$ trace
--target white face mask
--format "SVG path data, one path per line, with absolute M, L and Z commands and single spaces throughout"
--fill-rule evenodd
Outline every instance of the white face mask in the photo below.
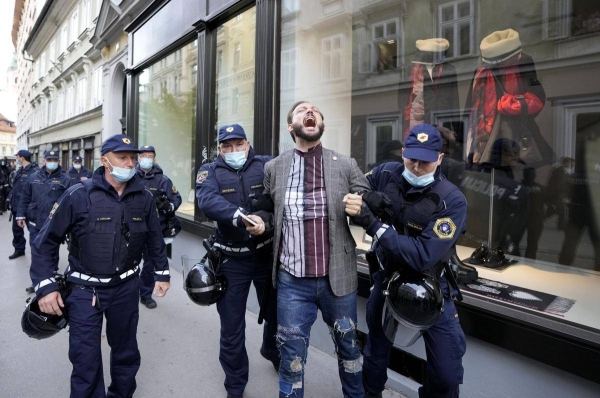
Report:
M 131 169 L 116 167 L 112 165 L 108 159 L 109 158 L 106 158 L 107 162 L 114 168 L 111 172 L 109 168 L 109 170 L 112 177 L 117 181 L 121 183 L 127 182 L 128 181 L 134 176 L 136 171 L 135 169 Z
M 73 164 L 74 169 L 79 170 L 81 169 L 82 165 L 80 164 Z
M 421 176 L 417 176 L 406 168 L 405 169 L 402 175 L 412 186 L 417 187 L 424 187 L 432 183 L 435 179 L 434 175 L 435 171 Z

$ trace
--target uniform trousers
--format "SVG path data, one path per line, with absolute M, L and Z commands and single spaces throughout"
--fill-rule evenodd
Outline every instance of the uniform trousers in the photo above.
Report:
M 271 258 L 270 254 L 259 257 L 227 257 L 220 266 L 220 273 L 224 274 L 227 279 L 228 289 L 217 302 L 217 310 L 219 314 L 221 323 L 219 360 L 225 373 L 224 386 L 228 393 L 234 395 L 242 395 L 248 381 L 249 369 L 249 363 L 245 343 L 245 326 L 246 305 L 251 283 L 255 286 L 257 298 L 261 302 L 267 278 L 270 274 Z M 280 362 L 275 338 L 277 329 L 276 312 L 276 297 L 274 289 L 270 289 L 265 316 L 261 354 L 268 360 L 274 363 Z
M 426 350 L 427 362 L 427 374 L 425 382 L 419 390 L 419 398 L 459 398 L 459 386 L 463 381 L 464 369 L 462 365 L 462 358 L 466 350 L 466 340 L 460 324 L 456 308 L 451 299 L 444 299 L 444 309 L 434 326 L 430 327 L 423 335 Z M 367 303 L 367 323 L 369 330 L 366 346 L 363 353 L 364 357 L 363 368 L 365 389 L 374 395 L 381 393 L 386 386 L 389 355 L 393 344 L 385 335 L 382 328 L 382 315 L 385 299 L 382 293 L 384 289 L 382 271 L 373 275 L 375 282 Z
M 112 397 L 127 398 L 132 397 L 136 388 L 135 378 L 140 366 L 140 354 L 137 343 L 137 330 L 139 315 L 138 276 L 116 285 L 108 287 L 90 287 L 72 283 L 72 292 L 66 300 L 66 306 L 70 326 L 69 333 L 69 358 L 73 366 L 71 378 L 71 398 L 99 398 Z M 105 391 L 101 349 L 102 324 L 106 317 L 106 335 L 108 344 L 111 348 L 110 360 L 111 385 Z M 96 307 L 92 305 L 95 290 L 99 303 Z

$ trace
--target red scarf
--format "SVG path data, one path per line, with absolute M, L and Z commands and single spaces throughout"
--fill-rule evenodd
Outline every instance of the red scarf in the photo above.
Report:
M 408 122 L 408 127 L 404 133 L 404 138 L 405 140 L 411 128 L 417 125 L 425 122 L 425 107 L 423 95 L 424 79 L 426 66 L 423 64 L 414 63 L 410 73 L 411 89 L 412 87 L 409 99 L 404 111 L 404 120 Z M 432 72 L 436 91 L 442 71 L 442 64 L 434 65 Z

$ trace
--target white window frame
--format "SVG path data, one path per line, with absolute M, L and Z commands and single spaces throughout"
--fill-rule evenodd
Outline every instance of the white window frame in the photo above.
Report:
M 239 42 L 234 45 L 233 68 L 234 67 L 236 67 L 240 65 L 241 64 L 242 52 L 242 46 L 240 42 Z
M 48 99 L 46 106 L 47 110 L 46 111 L 46 126 L 48 126 L 52 124 L 52 107 L 53 101 L 52 99 Z
M 542 7 L 542 40 L 555 40 L 570 37 L 571 33 L 572 7 L 572 0 L 543 0 Z M 551 24 L 555 24 L 558 26 L 557 33 L 553 35 L 551 32 Z M 551 7 L 556 7 L 554 15 L 558 15 L 558 17 L 550 17 L 550 13 Z
M 403 141 L 402 134 L 402 125 L 399 116 L 395 115 L 382 115 L 384 116 L 372 117 L 367 117 L 367 139 L 366 164 L 371 164 L 376 162 L 377 149 L 377 142 L 376 129 L 378 125 L 391 125 L 392 129 L 392 140 L 396 140 Z
M 321 41 L 321 80 L 325 82 L 340 80 L 344 78 L 344 74 L 343 55 L 345 47 L 345 39 L 344 34 L 337 34 L 323 38 Z M 331 72 L 334 65 L 335 58 L 337 58 L 339 62 L 339 76 L 332 76 Z M 333 50 L 333 42 L 339 38 L 340 40 L 340 48 Z M 325 52 L 325 46 L 328 41 L 330 42 L 330 50 Z M 326 72 L 326 66 L 329 66 L 329 76 Z M 329 57 L 329 61 L 327 63 L 327 56 Z
M 60 54 L 65 53 L 69 44 L 68 41 L 68 21 L 62 26 L 61 30 L 60 39 Z
M 438 5 L 438 37 L 442 37 L 443 28 L 448 27 L 453 27 L 453 39 L 450 43 L 450 46 L 446 55 L 446 59 L 465 57 L 472 55 L 474 52 L 475 33 L 474 4 L 473 0 L 459 0 L 457 1 L 446 2 Z M 465 22 L 468 22 L 470 28 L 469 39 L 469 54 L 457 54 L 460 49 L 459 31 L 459 27 L 465 24 Z M 470 7 L 470 13 L 468 17 L 462 17 L 458 18 L 458 5 L 463 3 L 469 3 Z M 443 10 L 450 7 L 451 5 L 454 10 L 454 19 L 442 22 L 442 16 Z
M 282 0 L 281 4 L 282 10 L 282 16 L 288 15 L 296 12 L 299 11 L 299 6 L 300 0 Z
M 77 8 L 71 15 L 70 20 L 70 35 L 69 44 L 71 44 L 77 41 L 77 39 L 79 31 L 79 16 Z
M 47 61 L 47 57 L 46 52 L 43 52 L 40 57 L 41 67 L 41 76 L 45 76 L 48 70 L 47 64 L 48 65 Z
M 92 100 L 90 101 L 93 107 L 98 106 L 103 103 L 102 70 L 102 65 L 95 67 L 92 76 Z
M 297 64 L 299 48 L 295 47 L 290 49 L 281 51 L 281 66 L 280 89 L 289 89 L 296 88 L 298 83 L 298 69 Z
M 49 47 L 49 54 L 48 58 L 50 62 L 49 63 L 48 70 L 52 68 L 53 67 L 53 63 L 56 58 L 56 40 L 52 40 L 52 41 Z
M 57 97 L 56 122 L 60 122 L 65 119 L 64 118 L 64 111 L 65 101 L 64 91 L 62 91 L 58 93 Z
M 403 24 L 401 18 L 393 18 L 375 23 L 371 27 L 371 41 L 366 43 L 359 44 L 358 55 L 358 67 L 359 73 L 377 73 L 378 52 L 376 47 L 378 43 L 387 42 L 394 40 L 396 41 L 398 57 L 395 68 L 396 71 L 401 70 L 403 66 L 404 55 Z M 396 34 L 392 35 L 387 33 L 387 26 L 391 23 L 395 23 L 396 27 Z M 375 29 L 380 26 L 384 27 L 384 33 L 382 37 L 378 38 L 375 37 Z M 367 70 L 362 65 L 366 63 L 367 65 Z M 364 60 L 366 56 L 368 60 Z
M 191 79 L 192 85 L 197 85 L 197 80 L 198 66 L 197 64 L 193 64 L 191 68 Z
M 86 107 L 87 97 L 87 89 L 88 85 L 86 75 L 85 77 L 80 78 L 77 85 L 77 96 L 76 101 L 77 105 L 76 114 L 84 113 L 87 109 Z
M 70 118 L 74 115 L 74 111 L 75 89 L 74 85 L 70 85 L 67 89 L 66 95 L 65 108 L 65 119 L 69 119 Z
M 81 27 L 81 32 L 85 31 L 90 25 L 91 24 L 90 17 L 91 13 L 90 6 L 90 0 L 82 0 L 82 6 Z

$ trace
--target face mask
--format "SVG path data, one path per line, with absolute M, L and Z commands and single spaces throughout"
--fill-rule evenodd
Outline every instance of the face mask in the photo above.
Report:
M 236 170 L 238 170 L 245 164 L 246 160 L 246 154 L 245 150 L 240 152 L 224 153 L 224 158 L 226 163 L 231 167 Z
M 412 186 L 417 187 L 423 187 L 428 185 L 435 181 L 434 172 L 421 176 L 417 176 L 405 168 L 405 169 L 402 175 Z
M 22 162 L 18 160 L 16 161 L 16 165 L 20 167 L 22 164 Z
M 153 160 L 148 158 L 141 158 L 140 163 L 140 167 L 143 169 L 147 170 L 152 168 L 153 164 Z
M 82 164 L 73 164 L 74 169 L 79 170 L 80 170 L 82 166 L 80 165 Z
M 46 165 L 47 170 L 53 171 L 57 170 L 58 166 L 58 162 L 47 162 Z
M 135 174 L 135 169 L 131 169 L 116 167 L 112 165 L 108 160 L 107 158 L 107 162 L 113 167 L 113 170 L 109 172 L 113 178 L 117 181 L 121 183 L 123 183 L 129 181 Z

